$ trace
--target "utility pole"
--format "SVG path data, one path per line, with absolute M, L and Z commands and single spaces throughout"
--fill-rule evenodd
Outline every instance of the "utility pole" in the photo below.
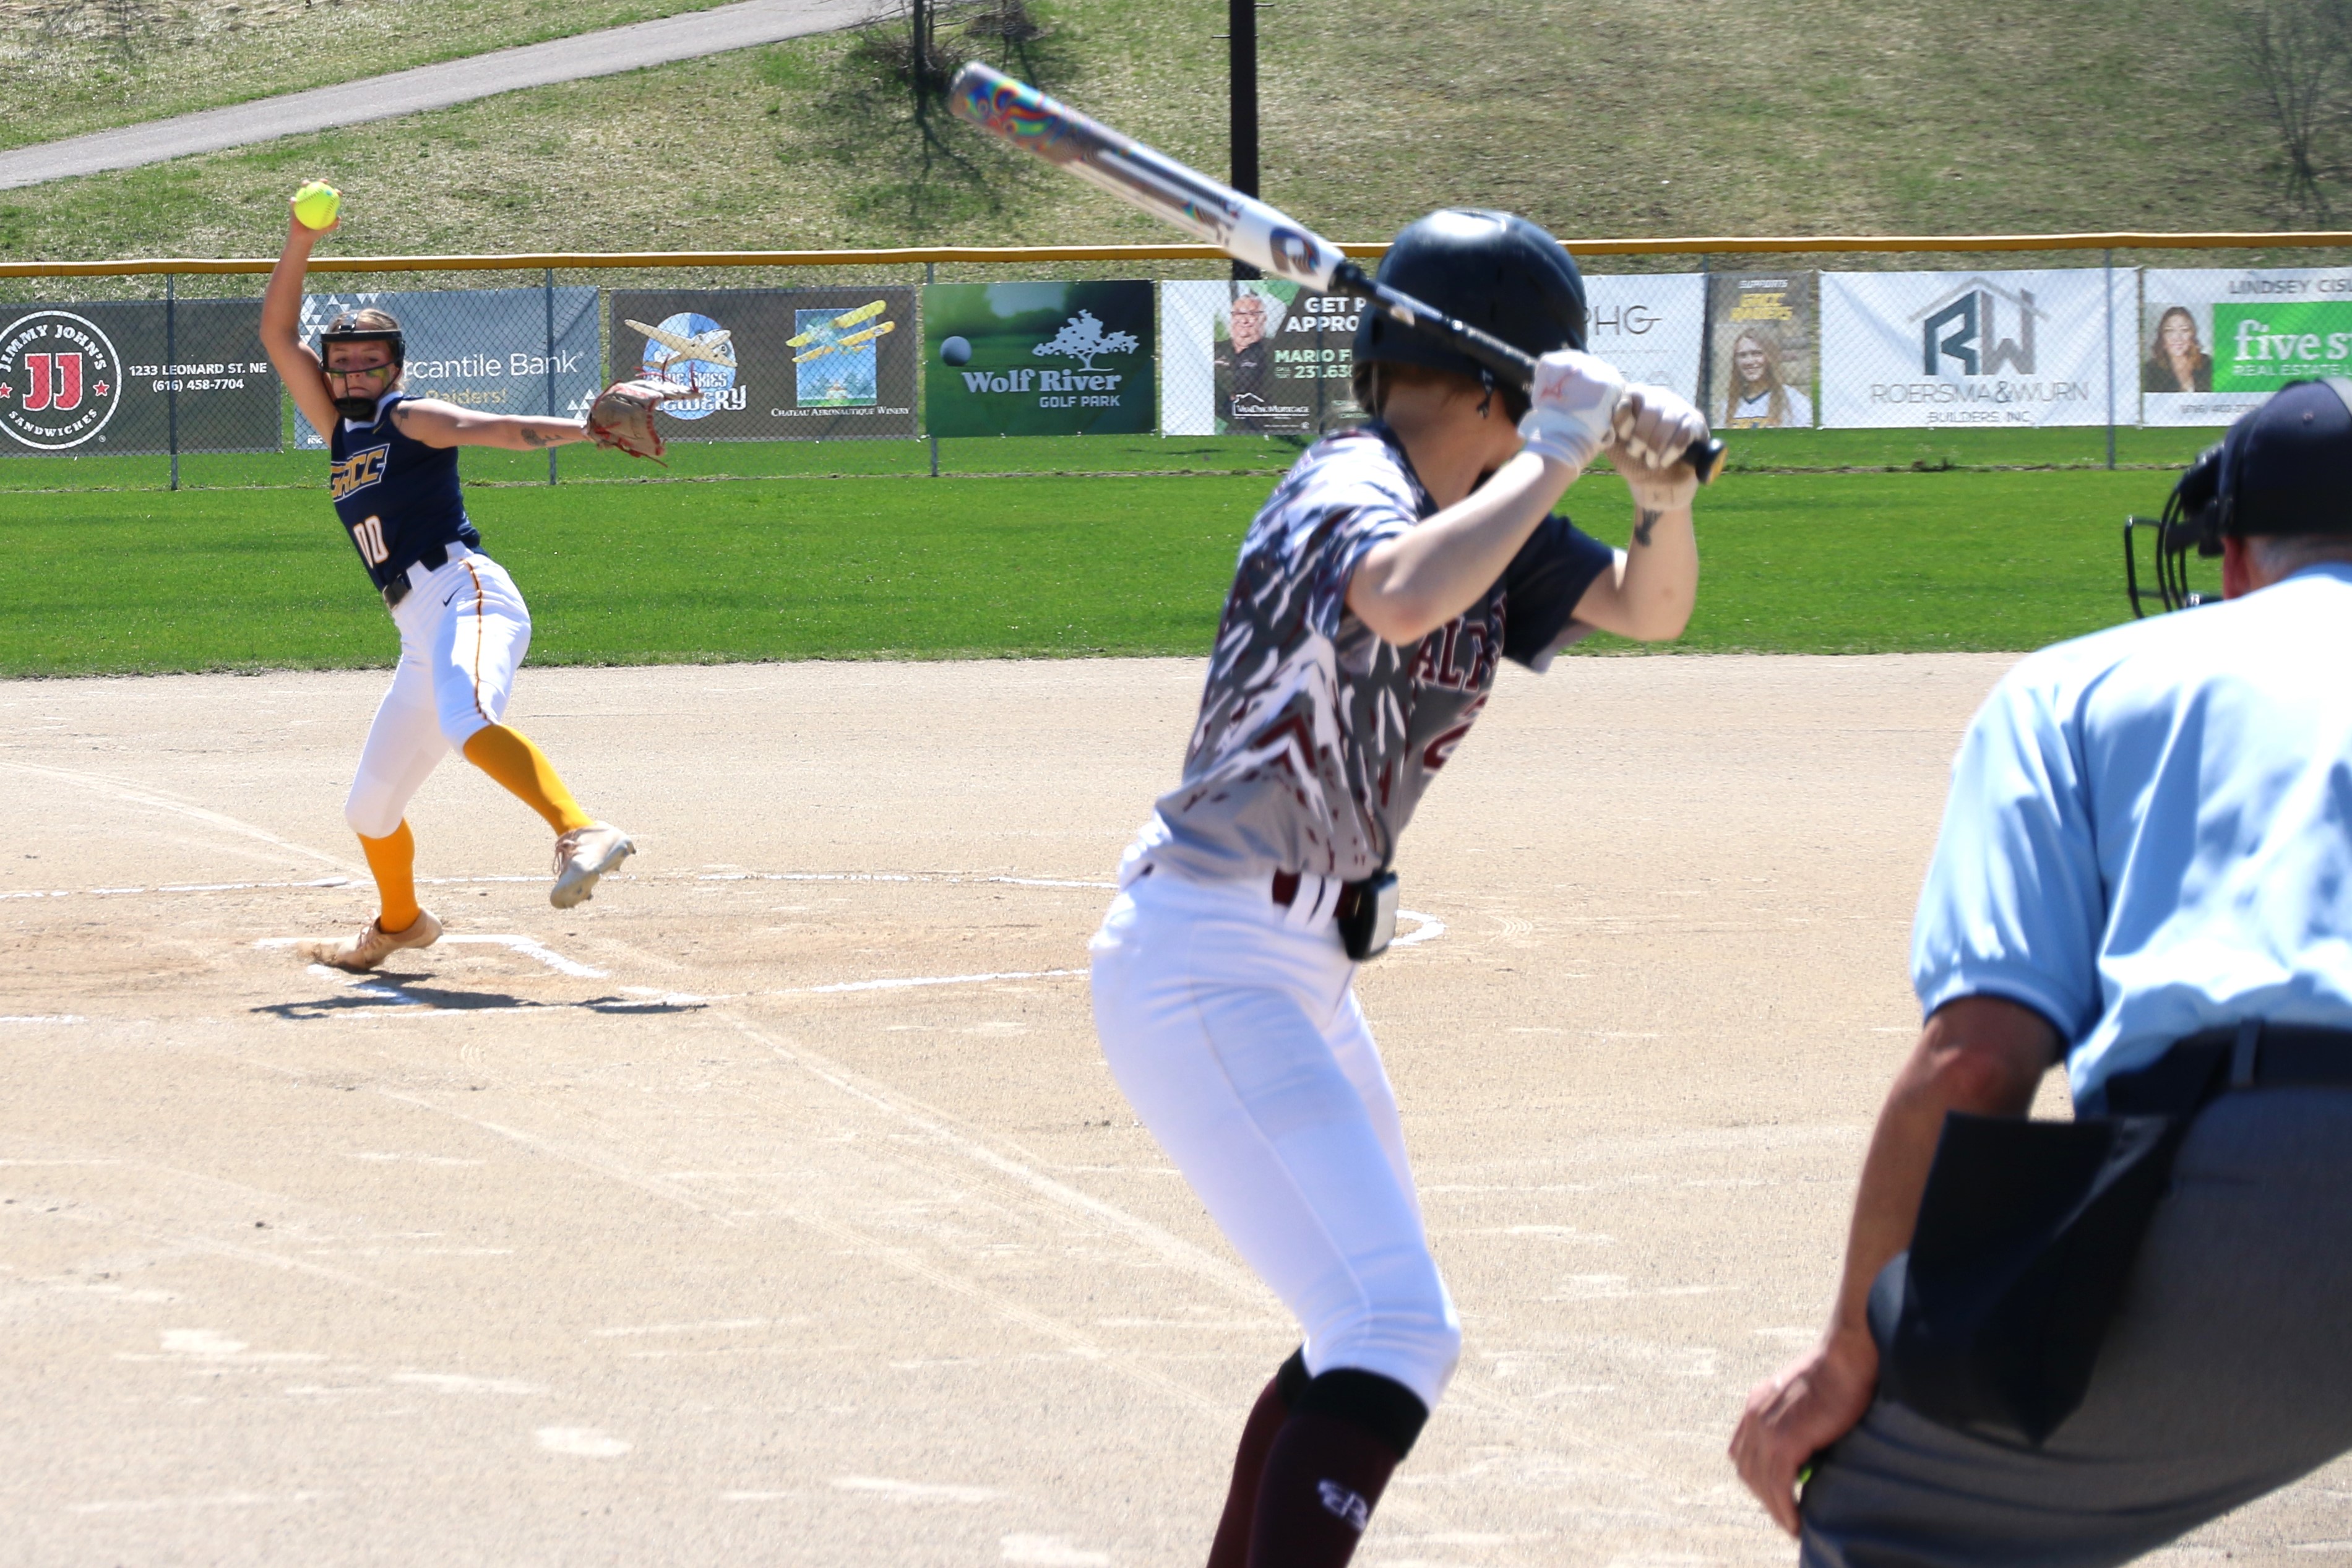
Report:
M 1229 0 L 1230 185 L 1236 191 L 1251 196 L 1259 195 L 1259 151 L 1256 11 L 1256 0 Z M 1233 265 L 1233 276 L 1236 280 L 1258 278 L 1258 270 L 1236 260 Z

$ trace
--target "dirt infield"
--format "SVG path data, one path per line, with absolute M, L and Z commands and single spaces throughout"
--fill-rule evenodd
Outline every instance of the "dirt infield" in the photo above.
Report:
M 513 716 L 645 852 L 578 911 L 546 905 L 544 829 L 469 767 L 446 764 L 410 814 L 449 941 L 360 984 L 293 959 L 287 940 L 354 927 L 371 910 L 340 804 L 381 677 L 307 675 L 0 684 L 0 1305 L 1 1562 L 33 1563 L 1185 1564 L 1201 1559 L 1242 1413 L 1293 1340 L 1276 1303 L 1240 1269 L 1118 1097 L 1094 1047 L 1082 965 L 1118 850 L 1179 762 L 1199 678 L 1191 660 L 527 671 Z M 1362 976 L 1468 1338 L 1463 1373 L 1367 1538 L 1368 1565 L 1789 1562 L 1720 1456 L 1744 1389 L 1811 1335 L 1829 1293 L 1864 1131 L 1916 1021 L 1905 976 L 1906 926 L 1957 733 L 2007 658 L 1573 659 L 1544 681 L 1514 673 L 1415 823 L 1401 868 L 1416 938 Z M 2169 1554 L 2286 1563 L 2347 1552 L 2341 1465 Z

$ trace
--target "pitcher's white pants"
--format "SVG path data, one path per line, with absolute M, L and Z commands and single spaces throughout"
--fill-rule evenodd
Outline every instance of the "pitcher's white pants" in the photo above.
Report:
M 529 611 L 508 573 L 485 554 L 453 546 L 449 562 L 413 587 L 392 615 L 401 637 L 401 656 L 393 682 L 375 714 L 346 804 L 346 819 L 362 837 L 377 839 L 396 831 L 409 800 L 443 757 L 503 717 L 531 635 Z
M 1435 1408 L 1459 1359 L 1461 1329 L 1426 1240 L 1391 1089 L 1351 987 L 1354 968 L 1329 918 L 1295 925 L 1261 882 L 1183 882 L 1162 869 L 1128 883 L 1091 942 L 1093 1005 L 1104 1055 L 1131 1105 L 1203 1202 L 1224 1236 L 1300 1320 L 1310 1374 L 1347 1367 L 1388 1376 Z

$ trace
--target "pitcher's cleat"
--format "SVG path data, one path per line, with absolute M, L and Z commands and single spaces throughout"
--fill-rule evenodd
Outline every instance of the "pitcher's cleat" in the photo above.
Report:
M 636 848 L 632 840 L 620 829 L 606 823 L 599 822 L 562 834 L 557 840 L 554 862 L 556 879 L 550 894 L 551 903 L 558 909 L 570 909 L 591 898 L 595 882 L 604 875 L 617 868 Z
M 433 945 L 444 932 L 440 922 L 429 911 L 420 911 L 415 921 L 399 932 L 386 932 L 373 919 L 355 936 L 341 942 L 310 942 L 297 948 L 298 954 L 306 961 L 353 972 L 364 972 L 376 968 L 393 952 L 406 949 L 421 949 Z

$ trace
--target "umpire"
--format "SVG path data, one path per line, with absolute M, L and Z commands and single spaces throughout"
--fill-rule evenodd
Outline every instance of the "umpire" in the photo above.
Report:
M 1927 1024 L 1886 1099 L 1864 1164 L 1837 1302 L 1820 1347 L 1753 1391 L 1730 1447 L 1742 1479 L 1817 1567 L 2122 1563 L 2352 1449 L 2352 382 L 2293 383 L 2240 422 L 2181 481 L 2188 517 L 2222 557 L 2225 604 L 2116 627 L 2027 658 L 1998 686 L 1966 733 L 1915 924 L 1912 966 Z M 2071 1123 L 2022 1121 L 2044 1072 L 2063 1058 L 2079 1114 Z

